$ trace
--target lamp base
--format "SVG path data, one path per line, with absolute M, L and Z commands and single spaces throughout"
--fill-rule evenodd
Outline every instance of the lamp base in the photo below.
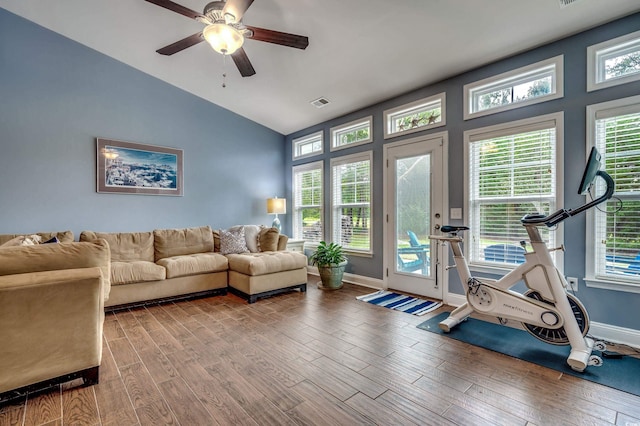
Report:
M 280 234 L 281 230 L 281 223 L 278 217 L 276 216 L 273 221 L 272 223 L 272 227 L 277 228 L 277 229 Z

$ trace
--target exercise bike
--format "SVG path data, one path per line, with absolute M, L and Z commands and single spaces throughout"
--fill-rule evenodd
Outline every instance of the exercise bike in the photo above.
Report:
M 455 265 L 447 268 L 456 268 L 465 291 L 467 301 L 449 314 L 438 326 L 447 333 L 474 312 L 497 317 L 502 325 L 508 320 L 519 321 L 529 333 L 544 342 L 556 345 L 570 345 L 571 349 L 567 362 L 574 371 L 582 372 L 589 365 L 600 366 L 603 359 L 592 354 L 592 350 L 606 350 L 604 344 L 588 337 L 589 321 L 586 309 L 574 295 L 566 292 L 567 282 L 554 265 L 550 252 L 564 247 L 549 249 L 540 236 L 539 227 L 552 227 L 568 218 L 587 210 L 611 198 L 616 185 L 610 175 L 600 169 L 600 155 L 595 147 L 591 150 L 578 192 L 585 195 L 598 177 L 604 180 L 607 189 L 601 196 L 575 209 L 561 209 L 549 215 L 527 214 L 520 220 L 529 237 L 531 250 L 527 250 L 525 240 L 520 243 L 525 250 L 525 261 L 499 280 L 472 277 L 461 247 L 463 240 L 457 233 L 470 229 L 465 226 L 442 225 L 440 231 L 449 235 L 432 235 L 430 239 L 448 242 L 453 253 Z M 523 293 L 515 292 L 511 287 L 523 280 L 528 289 Z

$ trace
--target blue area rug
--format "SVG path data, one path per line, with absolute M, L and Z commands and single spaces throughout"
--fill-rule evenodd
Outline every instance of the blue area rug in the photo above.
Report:
M 629 356 L 624 356 L 620 358 L 610 358 L 602 357 L 604 362 L 601 367 L 588 366 L 583 373 L 576 372 L 569 367 L 566 361 L 570 351 L 570 346 L 558 346 L 547 344 L 537 339 L 525 331 L 470 318 L 453 328 L 449 333 L 444 333 L 437 324 L 450 314 L 442 313 L 418 325 L 418 328 L 487 349 L 550 368 L 554 370 L 640 396 L 640 360 Z M 602 355 L 597 351 L 593 351 L 594 355 Z
M 427 300 L 401 294 L 393 292 L 380 290 L 380 291 L 373 293 L 356 297 L 356 299 L 380 306 L 420 316 L 428 313 L 442 306 L 442 303 Z

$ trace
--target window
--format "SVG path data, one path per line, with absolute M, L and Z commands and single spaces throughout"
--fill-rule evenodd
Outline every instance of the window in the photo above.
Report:
M 331 128 L 331 136 L 332 142 L 331 151 L 372 142 L 372 115 L 363 119 L 358 120 L 336 127 Z
M 587 254 L 587 278 L 589 285 L 619 289 L 635 285 L 637 289 L 632 291 L 640 292 L 640 95 L 635 97 L 589 106 L 587 111 L 590 131 L 589 144 L 596 146 L 602 157 L 602 168 L 610 174 L 616 183 L 614 198 L 588 211 Z M 603 193 L 603 185 L 592 194 L 596 196 Z M 613 283 L 609 287 L 602 283 Z
M 554 99 L 563 97 L 563 55 L 556 57 L 476 82 L 464 85 L 464 101 L 465 107 L 464 116 L 465 120 L 477 117 L 500 112 Z
M 588 57 L 587 82 L 587 90 L 592 91 L 633 81 L 640 80 L 640 31 L 588 47 L 587 52 Z
M 324 132 L 321 131 L 299 138 L 293 140 L 293 158 L 294 160 L 311 156 L 322 153 L 323 151 L 323 133 Z
M 323 241 L 323 161 L 316 162 L 293 167 L 293 236 L 297 239 L 303 239 L 307 242 L 316 243 Z
M 440 93 L 440 94 L 391 109 L 384 111 L 385 132 L 384 137 L 386 139 L 400 135 L 424 130 L 430 128 L 443 126 L 446 124 L 445 113 L 446 93 Z
M 371 236 L 371 192 L 372 160 L 374 154 L 370 151 L 363 153 L 335 158 L 331 160 L 332 174 L 332 241 L 342 245 L 347 250 L 353 252 L 372 253 Z
M 560 184 L 557 177 L 557 164 L 563 164 L 557 149 L 563 144 L 560 140 L 562 133 L 562 113 L 558 113 L 465 132 L 465 156 L 467 160 L 466 189 L 468 200 L 468 223 L 470 227 L 468 245 L 470 264 L 508 268 L 524 261 L 524 252 L 519 242 L 529 238 L 520 220 L 525 214 L 535 213 L 548 214 L 558 209 Z M 558 231 L 541 226 L 541 235 L 550 247 L 555 247 L 559 241 Z M 558 265 L 558 252 L 552 252 Z

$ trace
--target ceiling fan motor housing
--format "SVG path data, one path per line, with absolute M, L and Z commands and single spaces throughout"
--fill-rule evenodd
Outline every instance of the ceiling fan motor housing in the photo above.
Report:
M 217 22 L 224 21 L 224 17 L 222 11 L 225 5 L 225 1 L 214 1 L 205 5 L 203 12 L 206 17 L 212 22 Z

